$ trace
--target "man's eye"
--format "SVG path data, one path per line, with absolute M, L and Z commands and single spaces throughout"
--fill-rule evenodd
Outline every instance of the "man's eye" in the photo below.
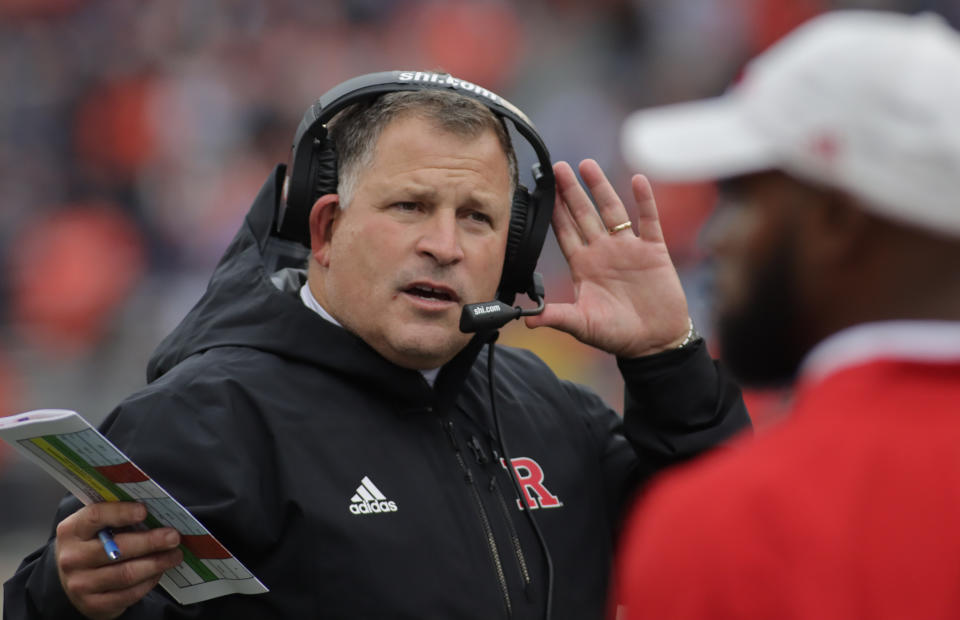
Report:
M 403 211 L 414 211 L 419 208 L 419 204 L 415 202 L 395 202 L 392 206 L 397 209 Z
M 475 221 L 488 224 L 492 224 L 492 218 L 486 214 L 478 211 L 474 211 L 469 214 L 469 218 Z

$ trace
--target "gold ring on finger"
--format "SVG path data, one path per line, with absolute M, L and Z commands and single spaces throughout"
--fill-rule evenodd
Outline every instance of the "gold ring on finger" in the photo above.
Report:
M 631 227 L 632 223 L 629 219 L 627 221 L 615 226 L 608 228 L 608 233 L 612 235 Z

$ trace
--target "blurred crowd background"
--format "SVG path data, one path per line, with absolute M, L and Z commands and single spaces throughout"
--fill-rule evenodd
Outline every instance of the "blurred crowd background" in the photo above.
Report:
M 938 12 L 957 27 L 960 7 L 958 0 L 459 0 L 445 2 L 416 0 L 0 0 L 0 416 L 37 408 L 71 408 L 98 424 L 125 395 L 143 385 L 146 361 L 153 348 L 198 298 L 214 265 L 274 164 L 287 161 L 295 127 L 310 102 L 335 84 L 357 74 L 390 69 L 444 70 L 502 94 L 530 115 L 556 159 L 596 158 L 627 198 L 630 173 L 620 158 L 619 125 L 635 108 L 719 94 L 748 59 L 808 17 L 838 7 Z M 21 556 L 45 541 L 61 488 L 0 443 L 0 582 L 13 572 Z M 656 190 L 668 243 L 689 295 L 693 319 L 709 340 L 709 277 L 696 242 L 699 227 L 712 208 L 713 188 L 705 185 L 657 185 Z M 514 325 L 504 331 L 505 343 L 533 348 L 563 376 L 594 386 L 614 407 L 621 408 L 622 390 L 614 362 L 561 334 Z M 572 298 L 567 268 L 551 238 L 541 260 L 549 301 Z M 774 420 L 787 395 L 750 393 L 747 399 L 760 428 Z

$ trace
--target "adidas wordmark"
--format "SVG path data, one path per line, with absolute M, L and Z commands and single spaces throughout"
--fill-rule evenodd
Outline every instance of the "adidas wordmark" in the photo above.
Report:
M 352 496 L 349 511 L 353 514 L 357 515 L 362 514 L 396 512 L 398 508 L 395 502 L 387 499 L 385 495 L 377 488 L 367 476 L 364 476 L 354 496 Z

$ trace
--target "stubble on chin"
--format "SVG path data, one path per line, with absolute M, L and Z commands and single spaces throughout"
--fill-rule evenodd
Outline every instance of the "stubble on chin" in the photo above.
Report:
M 471 335 L 461 333 L 457 327 L 437 326 L 427 330 L 423 333 L 398 333 L 385 339 L 386 351 L 381 351 L 382 355 L 401 366 L 418 369 L 430 369 L 440 367 L 458 354 L 470 340 Z
M 736 307 L 728 306 L 715 317 L 722 359 L 736 378 L 745 385 L 755 387 L 781 387 L 790 384 L 796 377 L 804 352 L 801 344 L 803 340 L 799 297 L 797 293 L 795 270 L 789 243 L 784 243 L 753 272 L 747 285 L 747 293 Z

